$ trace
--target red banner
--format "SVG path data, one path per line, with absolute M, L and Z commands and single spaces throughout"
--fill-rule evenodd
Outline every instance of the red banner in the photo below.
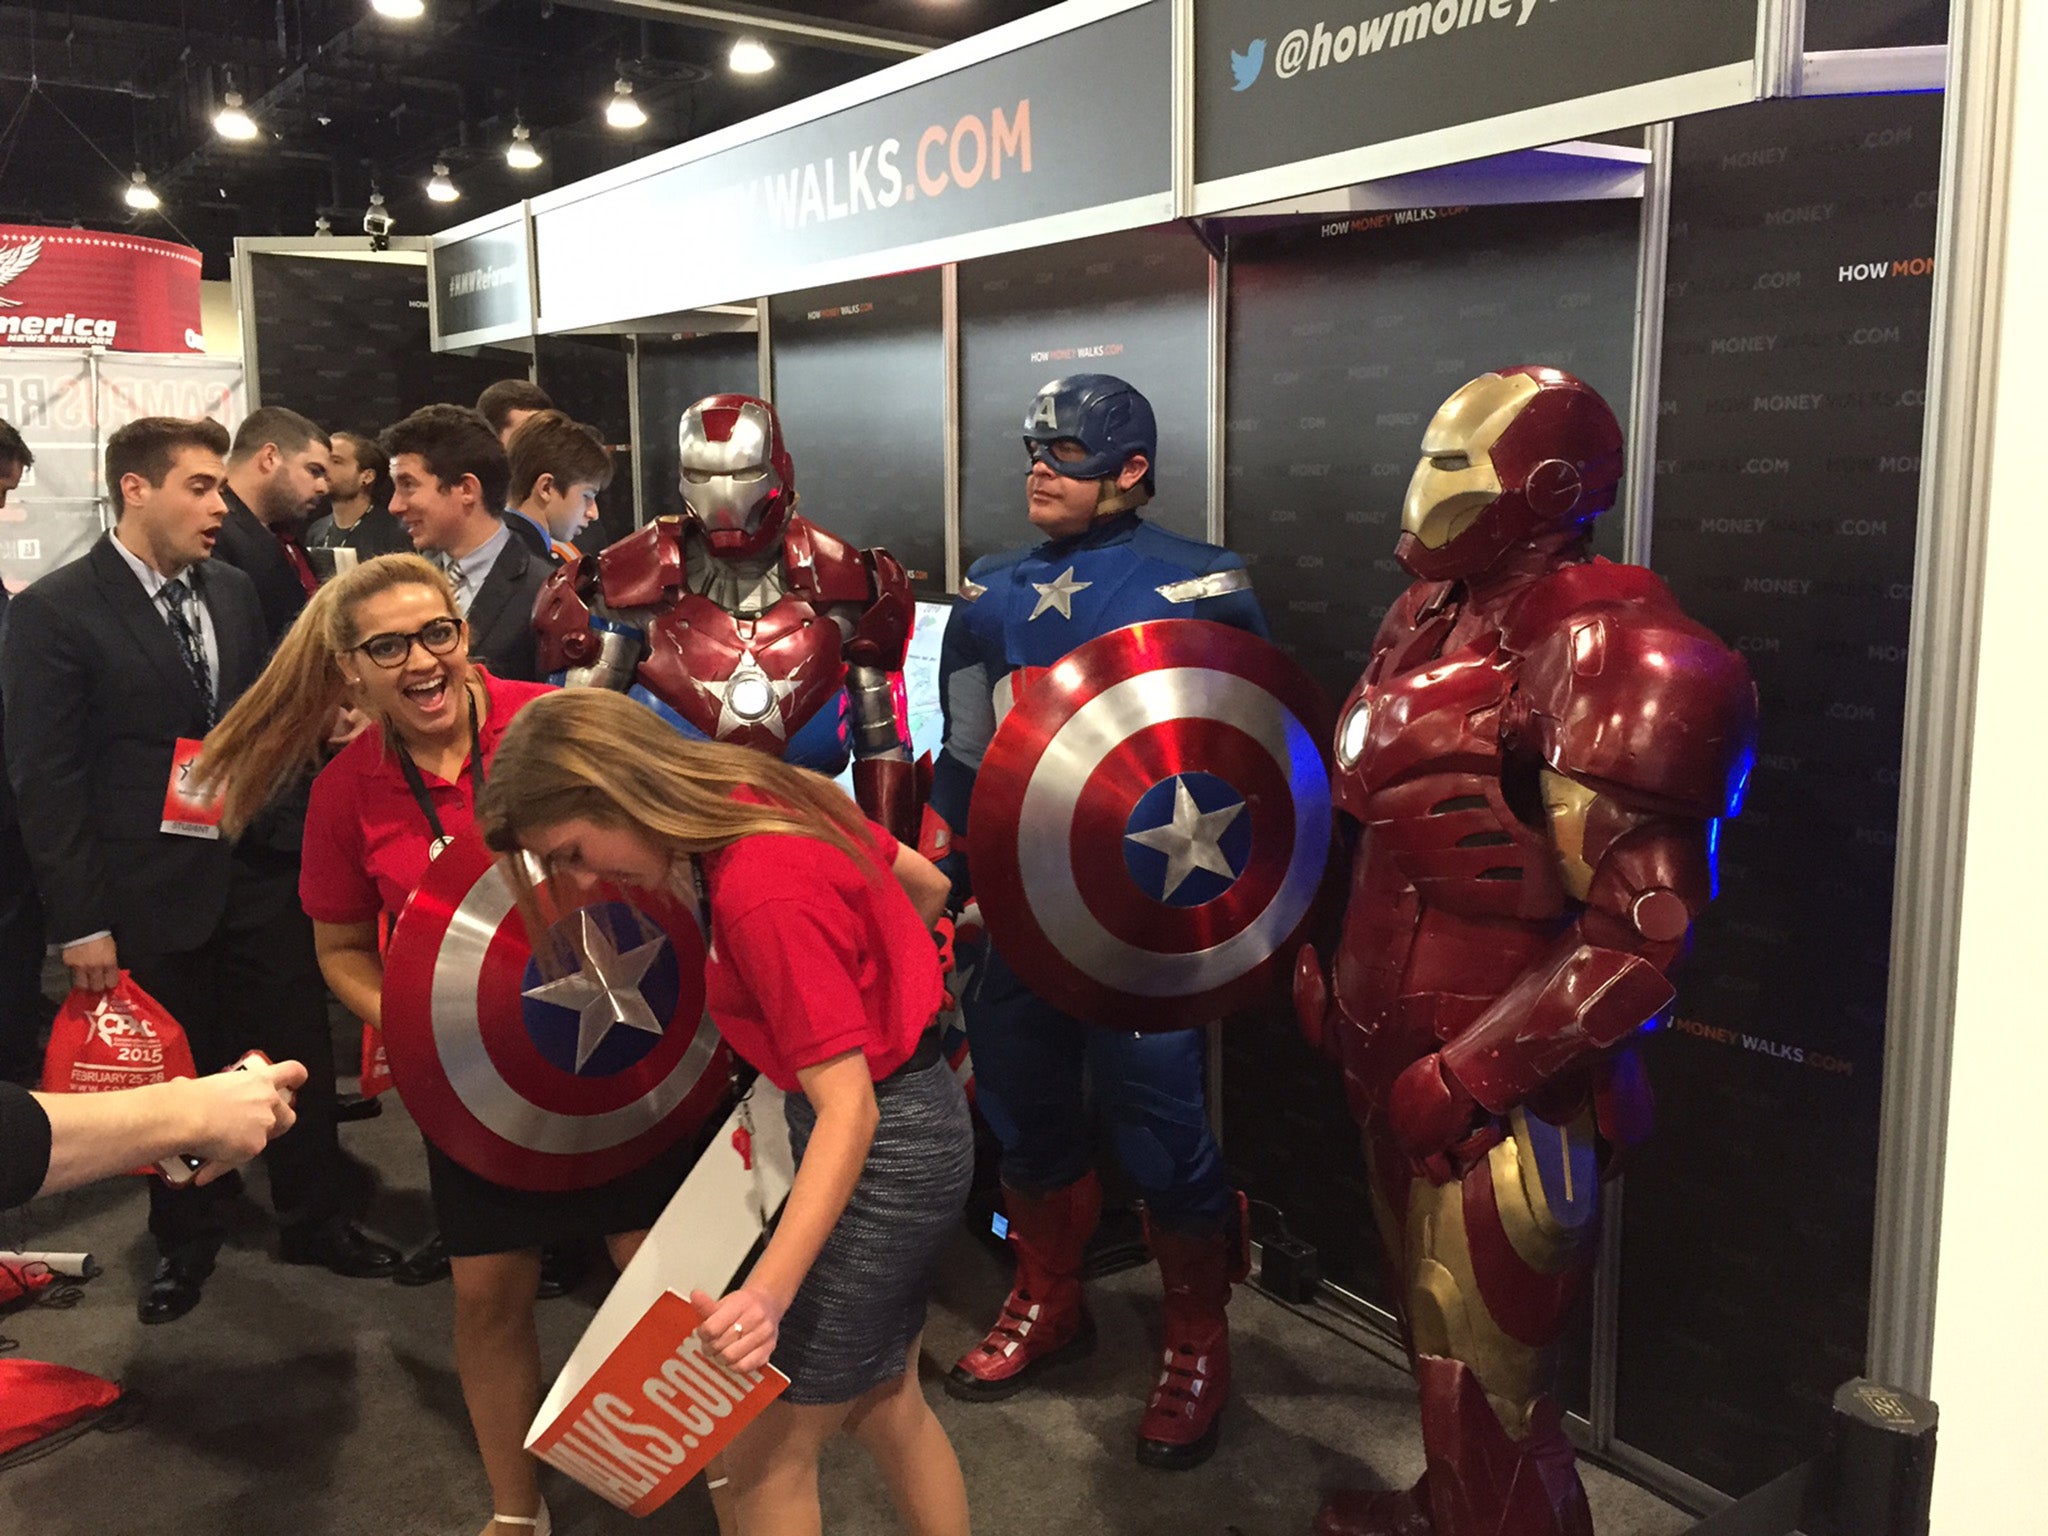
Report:
M 70 228 L 56 229 L 0 224 L 0 346 L 99 346 L 129 352 L 180 353 L 201 351 L 201 254 L 192 248 L 155 239 Z

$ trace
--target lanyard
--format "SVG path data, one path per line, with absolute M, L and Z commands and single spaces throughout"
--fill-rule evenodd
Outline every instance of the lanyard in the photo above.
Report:
M 432 835 L 429 850 L 429 860 L 437 857 L 453 841 L 446 832 L 424 782 L 421 771 L 402 742 L 399 746 L 399 761 L 410 791 L 425 819 Z M 481 754 L 479 726 L 475 696 L 466 686 L 465 691 L 468 699 L 471 748 L 470 763 L 476 790 L 481 791 L 485 783 L 485 765 Z

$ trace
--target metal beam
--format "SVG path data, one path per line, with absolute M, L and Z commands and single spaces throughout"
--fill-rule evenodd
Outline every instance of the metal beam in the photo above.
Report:
M 902 58 L 921 55 L 947 45 L 947 39 L 839 22 L 777 8 L 743 4 L 699 4 L 676 0 L 555 0 L 567 7 L 684 24 L 695 24 L 722 31 L 771 33 L 838 51 Z

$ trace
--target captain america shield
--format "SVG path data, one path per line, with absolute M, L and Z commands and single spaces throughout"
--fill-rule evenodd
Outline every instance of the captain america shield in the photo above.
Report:
M 1332 828 L 1329 762 L 1333 710 L 1321 687 L 1271 643 L 1229 626 L 1191 619 L 1130 625 L 1087 642 L 1018 691 L 982 762 L 969 815 L 975 886 L 991 940 L 1031 989 L 1076 1017 L 1104 1027 L 1145 1031 L 1186 1028 L 1222 1017 L 1269 986 L 1277 956 L 1290 955 L 1310 916 L 1326 869 Z
M 728 1106 L 732 1058 L 704 1011 L 705 942 L 694 909 L 668 894 L 603 888 L 594 903 L 557 909 L 550 890 L 539 893 L 564 963 L 541 968 L 511 886 L 479 838 L 465 833 L 437 856 L 397 921 L 385 957 L 383 1032 L 394 1083 L 427 1139 L 448 1156 L 491 1182 L 535 1192 L 590 1188 L 633 1171 L 704 1127 Z

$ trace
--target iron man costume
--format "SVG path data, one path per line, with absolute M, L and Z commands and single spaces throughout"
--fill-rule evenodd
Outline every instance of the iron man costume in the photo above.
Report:
M 700 401 L 683 414 L 679 428 L 683 517 L 665 517 L 596 556 L 573 559 L 552 576 L 536 607 L 541 670 L 571 685 L 628 690 L 703 737 L 755 748 L 834 775 L 844 768 L 850 739 L 856 797 L 865 814 L 914 846 L 919 828 L 916 776 L 896 706 L 895 679 L 903 664 L 915 610 L 907 573 L 885 549 L 858 550 L 796 514 L 794 471 L 774 408 L 753 396 L 719 395 Z M 846 700 L 845 732 L 837 709 Z
M 1417 580 L 1394 605 L 1338 722 L 1336 801 L 1363 829 L 1333 969 L 1303 951 L 1294 992 L 1305 1033 L 1340 1064 L 1372 1167 L 1376 1214 L 1420 1385 L 1427 1472 L 1408 1493 L 1334 1493 L 1317 1517 L 1318 1536 L 1591 1536 L 1591 1517 L 1547 1377 L 1548 1356 L 1590 1274 L 1605 1161 L 1648 1132 L 1648 1090 L 1626 1042 L 1662 1017 L 1675 995 L 1667 976 L 1714 891 L 1718 822 L 1738 811 L 1754 749 L 1757 695 L 1741 658 L 1685 615 L 1655 575 L 1589 557 L 1590 523 L 1616 499 L 1624 441 L 1611 410 L 1587 385 L 1553 368 L 1515 368 L 1472 381 L 1431 422 L 1407 499 L 1397 557 Z

